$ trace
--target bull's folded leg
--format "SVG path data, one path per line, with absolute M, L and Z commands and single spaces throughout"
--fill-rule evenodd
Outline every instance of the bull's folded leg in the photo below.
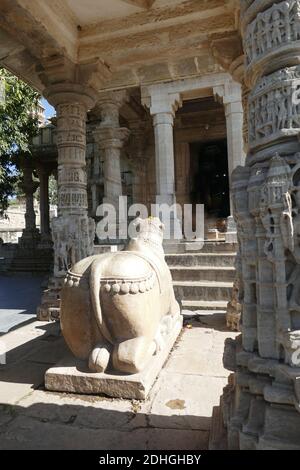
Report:
M 108 365 L 110 358 L 110 347 L 108 344 L 102 343 L 97 343 L 94 347 L 90 354 L 89 358 L 89 362 L 88 365 L 90 370 L 94 372 L 104 372 L 106 369 Z
M 143 370 L 149 360 L 155 352 L 156 348 L 156 345 L 154 341 L 150 341 L 147 337 L 138 337 L 137 338 L 129 339 L 115 345 L 112 358 L 113 360 L 113 365 L 115 369 L 127 373 L 137 373 Z

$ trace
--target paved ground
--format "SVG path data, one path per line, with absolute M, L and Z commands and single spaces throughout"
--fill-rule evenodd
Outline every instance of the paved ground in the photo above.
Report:
M 66 347 L 60 333 L 58 324 L 38 322 L 28 324 L 2 336 L 0 340 L 0 350 L 6 349 L 6 365 L 0 366 L 0 449 L 144 449 L 174 449 L 195 450 L 207 448 L 213 407 L 219 404 L 219 399 L 230 372 L 223 367 L 224 341 L 229 337 L 234 338 L 235 334 L 225 330 L 223 314 L 197 317 L 189 323 L 191 327 L 185 327 L 179 340 L 174 348 L 149 397 L 145 402 L 111 399 L 105 397 L 76 395 L 46 392 L 43 387 L 43 376 L 48 367 L 58 361 L 64 353 Z
M 37 277 L 19 274 L 15 274 L 10 276 L 0 275 L 0 336 L 15 327 L 31 319 L 34 319 L 36 315 L 36 308 L 40 302 L 42 277 L 36 276 Z

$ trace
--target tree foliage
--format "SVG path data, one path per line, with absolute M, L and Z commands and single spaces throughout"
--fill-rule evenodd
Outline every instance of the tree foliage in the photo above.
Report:
M 36 113 L 37 106 L 39 98 L 39 94 L 27 84 L 13 75 L 4 68 L 0 68 L 0 84 L 2 101 L 0 98 L 0 212 L 6 209 L 9 197 L 14 194 L 16 185 L 19 178 L 19 171 L 17 163 L 19 153 L 21 153 L 30 159 L 30 145 L 31 139 L 38 133 L 38 123 Z

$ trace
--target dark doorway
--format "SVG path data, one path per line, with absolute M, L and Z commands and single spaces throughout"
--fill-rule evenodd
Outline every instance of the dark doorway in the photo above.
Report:
M 205 207 L 205 214 L 217 218 L 225 218 L 230 215 L 229 190 L 228 170 L 227 147 L 227 141 L 225 139 L 201 143 L 194 143 L 190 144 L 191 160 L 191 200 L 193 204 L 202 203 Z

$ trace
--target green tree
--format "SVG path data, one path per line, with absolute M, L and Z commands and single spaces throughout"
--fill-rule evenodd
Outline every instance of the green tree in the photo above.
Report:
M 31 139 L 38 133 L 38 122 L 36 112 L 38 101 L 40 96 L 37 92 L 24 82 L 13 75 L 4 68 L 0 68 L 0 85 L 1 89 L 0 100 L 0 212 L 2 212 L 7 208 L 9 197 L 14 195 L 15 191 L 20 175 L 20 171 L 17 164 L 19 154 L 21 153 L 31 159 L 30 146 Z

